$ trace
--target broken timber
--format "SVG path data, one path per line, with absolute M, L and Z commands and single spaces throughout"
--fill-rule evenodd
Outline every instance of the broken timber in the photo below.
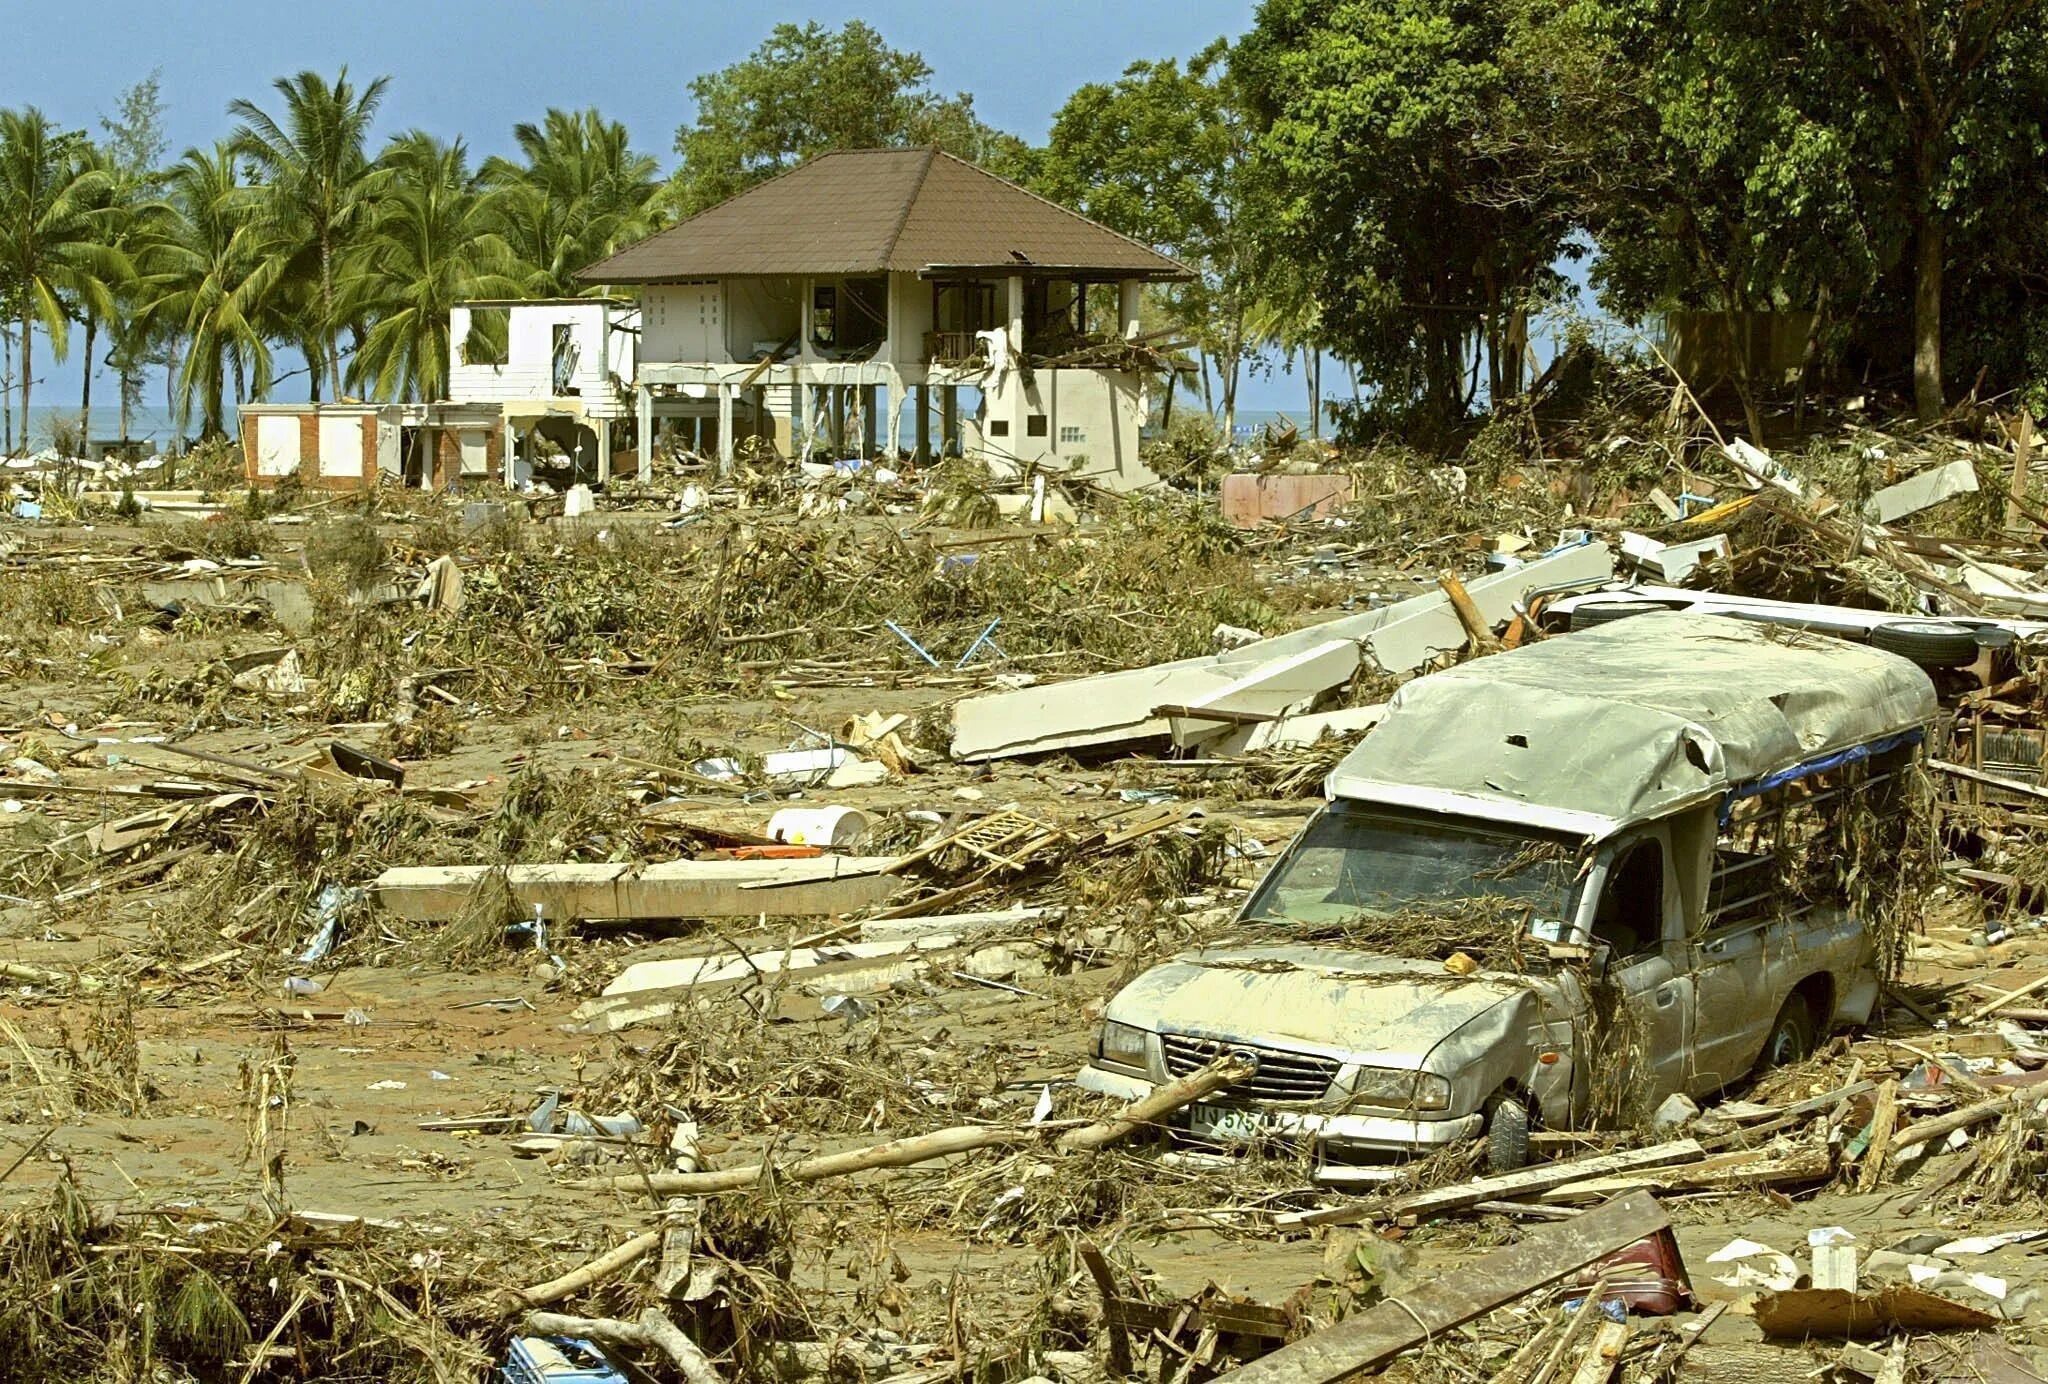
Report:
M 794 1183 L 816 1181 L 870 1170 L 906 1167 L 983 1148 L 1014 1146 L 1038 1142 L 1044 1130 L 1009 1126 L 959 1126 L 842 1152 L 819 1155 L 774 1168 L 775 1181 Z M 1245 1058 L 1228 1054 L 1124 1106 L 1110 1119 L 1068 1130 L 1057 1138 L 1054 1146 L 1063 1153 L 1092 1153 L 1252 1073 Z M 655 1195 L 706 1195 L 743 1190 L 761 1184 L 769 1169 L 760 1163 L 726 1169 L 675 1173 L 646 1173 L 570 1181 L 561 1185 L 583 1188 L 642 1191 Z
M 1473 1179 L 1450 1186 L 1409 1194 L 1385 1203 L 1362 1203 L 1350 1206 L 1278 1216 L 1274 1223 L 1287 1226 L 1348 1224 L 1385 1215 L 1409 1223 L 1421 1217 L 1471 1207 L 1482 1202 L 1508 1200 L 1540 1194 L 1562 1186 L 1663 1165 L 1695 1161 L 1705 1155 L 1699 1142 L 1687 1138 L 1648 1147 L 1549 1163 L 1509 1173 Z
M 523 915 L 538 909 L 545 918 L 656 919 L 772 915 L 819 915 L 852 911 L 881 901 L 898 886 L 884 871 L 895 863 L 891 857 L 822 857 L 814 859 L 743 861 L 675 861 L 648 865 L 563 863 L 499 866 L 396 867 L 381 874 L 373 886 L 378 905 L 395 916 L 424 923 L 460 917 L 480 888 L 500 873 Z
M 1328 1384 L 1382 1367 L 1399 1355 L 1664 1229 L 1668 1220 L 1652 1196 L 1634 1192 L 1573 1219 L 1535 1230 L 1515 1245 L 1488 1254 L 1302 1340 L 1284 1346 L 1261 1359 L 1222 1376 L 1238 1384 Z

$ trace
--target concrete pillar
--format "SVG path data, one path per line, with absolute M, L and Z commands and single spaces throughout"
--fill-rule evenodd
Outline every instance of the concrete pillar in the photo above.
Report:
M 793 457 L 801 457 L 804 453 L 809 423 L 808 417 L 809 393 L 807 384 L 802 380 L 800 369 L 792 371 L 790 446 Z
M 635 394 L 637 433 L 637 455 L 640 479 L 643 483 L 651 477 L 653 450 L 653 418 L 651 390 L 645 383 L 636 383 Z
M 1142 294 L 1142 282 L 1134 279 L 1125 279 L 1118 282 L 1119 322 L 1119 332 L 1122 337 L 1129 339 L 1136 337 L 1140 330 L 1140 306 Z
M 721 473 L 730 469 L 735 459 L 733 430 L 735 385 L 722 381 L 718 386 L 719 424 L 719 469 Z
M 845 455 L 847 432 L 847 402 L 845 385 L 827 385 L 830 413 L 829 435 L 831 456 L 835 460 Z
M 917 384 L 912 390 L 916 420 L 914 433 L 915 453 L 916 460 L 921 464 L 929 462 L 931 455 L 930 419 L 931 397 L 930 387 L 926 384 Z
M 1024 280 L 1021 275 L 1011 275 L 1006 278 L 1008 335 L 1012 356 L 1021 362 L 1024 345 L 1024 321 L 1025 301 Z
M 940 445 L 942 454 L 951 455 L 959 445 L 960 438 L 958 409 L 959 405 L 957 386 L 948 384 L 941 387 L 941 418 Z
M 860 404 L 862 419 L 861 456 L 872 457 L 879 454 L 879 399 L 883 392 L 878 385 L 865 384 L 860 387 Z

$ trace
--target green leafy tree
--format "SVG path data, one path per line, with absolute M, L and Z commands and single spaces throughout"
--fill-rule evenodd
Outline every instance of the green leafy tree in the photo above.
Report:
M 165 199 L 150 209 L 140 261 L 141 328 L 144 334 L 183 341 L 173 379 L 173 410 L 182 431 L 198 403 L 203 437 L 225 432 L 224 397 L 231 374 L 237 400 L 266 394 L 273 377 L 268 296 L 276 289 L 284 263 L 264 240 L 260 190 L 244 184 L 233 147 L 225 141 L 210 151 L 191 149 L 165 175 Z
M 1911 240 L 1914 340 L 1913 369 L 1916 410 L 1922 419 L 1935 418 L 1944 406 L 1942 313 L 1950 237 L 1987 213 L 2039 214 L 2028 197 L 2023 211 L 2001 194 L 2038 178 L 2048 124 L 2048 27 L 2040 0 L 1857 0 L 1843 7 L 1817 7 L 1816 19 L 1832 18 L 1843 30 L 1850 71 L 1869 63 L 1882 77 L 1876 86 L 1892 108 L 1880 146 L 1900 153 L 1896 178 L 1880 181 L 1880 192 L 1894 195 Z
M 673 181 L 673 200 L 682 215 L 694 214 L 804 160 L 833 150 L 933 144 L 1009 176 L 1027 171 L 1023 142 L 985 126 L 975 115 L 969 95 L 942 96 L 931 89 L 932 68 L 918 52 L 890 48 L 876 29 L 856 19 L 833 31 L 819 24 L 780 24 L 747 59 L 689 82 L 697 116 L 678 130 L 674 146 L 682 161 Z
M 624 125 L 604 120 L 595 108 L 573 113 L 550 108 L 541 124 L 522 123 L 514 129 L 520 160 L 493 157 L 484 163 L 481 175 L 490 188 L 500 233 L 517 263 L 523 291 L 533 296 L 568 297 L 596 291 L 575 279 L 575 273 L 652 230 L 656 226 L 662 185 L 656 159 L 633 151 Z
M 81 136 L 72 150 L 72 175 L 82 184 L 89 176 L 94 190 L 88 198 L 98 241 L 108 254 L 80 257 L 73 269 L 69 305 L 74 319 L 84 330 L 79 428 L 89 438 L 92 386 L 97 366 L 96 342 L 104 329 L 117 344 L 128 335 L 134 312 L 135 277 L 133 259 L 148 182 L 135 179 L 113 159 L 111 151 Z
M 52 353 L 59 361 L 68 356 L 70 301 L 104 318 L 115 312 L 109 283 L 118 282 L 127 271 L 121 255 L 102 241 L 110 177 L 86 156 L 87 141 L 81 132 L 59 130 L 37 108 L 0 111 L 0 278 L 18 327 L 21 415 L 26 439 L 34 373 L 34 333 L 39 326 L 48 336 Z
M 1234 424 L 1237 390 L 1246 364 L 1268 340 L 1256 324 L 1271 317 L 1261 303 L 1263 253 L 1259 225 L 1269 212 L 1249 159 L 1249 131 L 1227 63 L 1229 49 L 1220 40 L 1183 67 L 1175 60 L 1133 63 L 1116 82 L 1087 84 L 1075 91 L 1055 116 L 1047 147 L 1039 157 L 1033 181 L 1039 191 L 1189 264 L 1198 278 L 1166 288 L 1161 299 L 1173 324 L 1196 344 L 1218 379 L 1225 427 Z
M 1858 0 L 1838 6 L 1815 0 L 1605 0 L 1596 27 L 1629 62 L 1608 70 L 1630 75 L 1619 91 L 1631 113 L 1613 123 L 1624 134 L 1602 162 L 1638 175 L 1607 189 L 1593 215 L 1605 257 L 1604 280 L 1618 306 L 1639 311 L 1658 301 L 1738 311 L 1802 305 L 1880 339 L 1894 299 L 1910 323 L 1915 411 L 1929 419 L 1943 409 L 1945 283 L 1957 268 L 1981 291 L 2007 222 L 2022 210 L 2048 140 L 2048 37 L 2040 0 Z
M 369 393 L 415 401 L 445 398 L 448 380 L 450 315 L 454 304 L 465 300 L 515 295 L 520 291 L 504 241 L 492 227 L 491 210 L 478 177 L 471 172 L 463 142 L 444 143 L 418 130 L 396 137 L 380 159 L 379 191 L 368 233 L 348 262 L 343 295 L 349 318 L 370 323 L 349 367 L 351 381 Z
M 287 259 L 288 273 L 312 285 L 314 369 L 324 369 L 334 398 L 342 392 L 338 334 L 346 322 L 337 305 L 337 275 L 341 259 L 352 250 L 370 218 L 377 171 L 366 152 L 369 130 L 389 80 L 380 76 L 356 91 L 343 68 L 332 83 L 310 70 L 273 83 L 284 105 L 277 119 L 247 100 L 233 101 L 228 112 L 240 121 L 232 137 L 234 151 L 257 167 L 265 182 L 263 213 L 269 237 Z
M 1553 265 L 1570 242 L 1576 211 L 1569 189 L 1545 177 L 1547 136 L 1560 98 L 1528 51 L 1539 17 L 1556 7 L 1532 0 L 1266 0 L 1231 64 L 1254 122 L 1261 181 L 1274 192 L 1268 252 L 1300 269 L 1320 313 L 1321 331 L 1339 354 L 1356 361 L 1389 404 L 1420 404 L 1427 419 L 1443 424 L 1462 415 L 1479 389 L 1482 356 L 1494 399 L 1520 388 L 1527 314 L 1553 285 Z
M 101 150 L 116 182 L 114 204 L 119 208 L 117 246 L 133 258 L 147 232 L 149 204 L 161 195 L 165 184 L 163 163 L 170 147 L 163 130 L 165 114 L 158 71 L 153 72 L 124 90 L 117 99 L 114 115 L 101 117 Z M 108 362 L 116 372 L 121 413 L 120 436 L 129 437 L 132 408 L 140 401 L 145 368 L 164 357 L 167 343 L 156 340 L 140 325 L 143 313 L 139 278 L 131 276 L 117 296 Z

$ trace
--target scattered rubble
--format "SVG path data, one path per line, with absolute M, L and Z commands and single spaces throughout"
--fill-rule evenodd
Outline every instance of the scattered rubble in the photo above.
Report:
M 0 1084 L 18 1133 L 0 1155 L 0 1257 L 22 1288 L 0 1340 L 68 1376 L 461 1378 L 516 1357 L 676 1379 L 1100 1384 L 1113 1376 L 1565 1380 L 2038 1378 L 2048 1133 L 2048 687 L 2048 521 L 2000 426 L 1885 434 L 1856 422 L 1775 448 L 1727 441 L 1679 407 L 1603 432 L 1548 422 L 1536 450 L 1476 444 L 1453 465 L 1391 447 L 1339 452 L 1276 434 L 1246 452 L 1151 468 L 1188 488 L 1114 497 L 1062 478 L 893 459 L 852 472 L 752 455 L 723 473 L 690 461 L 594 494 L 244 498 L 202 489 L 117 516 L 115 497 L 31 473 L 0 525 Z M 1868 1019 L 1772 1069 L 1579 1127 L 1529 1127 L 1526 1166 L 1494 1172 L 1469 1143 L 1327 1179 L 1303 1144 L 1234 1120 L 1264 1054 L 1199 1035 L 1176 1079 L 1131 1102 L 1078 1089 L 1110 996 L 1165 958 L 1242 939 L 1245 894 L 1297 834 L 1347 752 L 1398 723 L 1417 677 L 1673 608 L 1869 644 L 1919 663 L 1939 696 L 1901 859 L 1912 888 Z M 1422 935 L 1443 990 L 1490 962 L 1498 917 L 1354 919 L 1351 944 L 1391 951 Z M 1603 1051 L 1604 1080 L 1640 1084 L 1625 1040 Z M 1447 730 L 1440 762 L 1479 761 Z

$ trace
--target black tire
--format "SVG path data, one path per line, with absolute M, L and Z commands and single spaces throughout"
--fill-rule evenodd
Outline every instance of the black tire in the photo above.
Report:
M 1868 642 L 1873 647 L 1902 656 L 1927 669 L 1949 669 L 1963 667 L 1975 662 L 1979 654 L 1978 638 L 1970 627 L 1951 621 L 1931 620 L 1888 622 L 1871 629 Z
M 1576 632 L 1639 615 L 1664 611 L 1670 608 L 1660 603 L 1639 601 L 1603 601 L 1577 605 L 1570 612 L 1570 630 Z
M 1805 996 L 1796 993 L 1788 999 L 1775 1020 L 1758 1061 L 1758 1070 L 1764 1071 L 1795 1064 L 1813 1053 L 1817 1036 L 1815 1019 L 1810 1005 Z
M 1490 1104 L 1486 1125 L 1486 1161 L 1489 1174 L 1501 1174 L 1515 1171 L 1527 1165 L 1530 1148 L 1531 1116 L 1527 1106 L 1513 1096 L 1499 1096 Z

